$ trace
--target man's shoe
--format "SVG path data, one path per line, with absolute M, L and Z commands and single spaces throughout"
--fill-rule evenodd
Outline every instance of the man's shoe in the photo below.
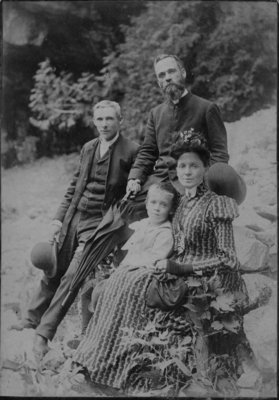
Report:
M 22 331 L 24 329 L 34 329 L 36 328 L 35 324 L 34 324 L 30 322 L 25 320 L 21 320 L 16 324 L 12 324 L 9 328 L 9 330 L 13 330 Z
M 48 342 L 47 338 L 44 337 L 40 335 L 36 334 L 34 340 L 33 346 L 33 350 L 35 358 L 36 361 L 39 362 L 42 360 L 46 353 L 50 351 L 50 349 L 47 343 Z

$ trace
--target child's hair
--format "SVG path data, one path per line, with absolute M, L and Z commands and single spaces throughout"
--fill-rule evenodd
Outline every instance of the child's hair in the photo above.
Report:
M 178 204 L 179 198 L 179 193 L 178 193 L 170 182 L 159 182 L 153 184 L 149 187 L 146 199 L 147 202 L 149 194 L 149 193 L 151 189 L 157 189 L 168 193 L 172 195 L 173 196 L 172 199 L 171 208 L 169 213 L 170 219 L 171 220 L 175 212 L 176 208 Z

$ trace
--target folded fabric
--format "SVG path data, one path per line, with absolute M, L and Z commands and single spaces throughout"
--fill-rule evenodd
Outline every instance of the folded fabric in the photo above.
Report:
M 145 297 L 146 305 L 151 308 L 158 308 L 164 311 L 171 310 L 179 306 L 187 300 L 188 287 L 186 283 L 183 279 L 171 274 L 167 273 L 161 274 L 154 274 L 150 283 L 147 288 Z

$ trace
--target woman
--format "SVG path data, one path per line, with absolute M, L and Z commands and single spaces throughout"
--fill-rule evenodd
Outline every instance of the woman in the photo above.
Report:
M 229 345 L 217 350 L 221 354 L 228 353 L 232 347 L 232 340 L 241 336 L 242 328 L 240 312 L 247 299 L 245 286 L 239 272 L 239 263 L 236 256 L 233 236 L 232 221 L 237 215 L 237 206 L 234 200 L 224 196 L 219 196 L 209 191 L 204 182 L 204 178 L 209 164 L 210 155 L 204 139 L 191 131 L 181 133 L 180 141 L 176 143 L 170 155 L 177 161 L 177 176 L 180 183 L 185 189 L 185 194 L 181 199 L 173 220 L 173 228 L 175 243 L 172 259 L 159 261 L 155 267 L 160 273 L 167 272 L 184 278 L 188 286 L 188 295 L 183 305 L 172 311 L 163 311 L 146 307 L 146 291 L 152 279 L 152 272 L 145 268 L 127 271 L 120 268 L 108 279 L 107 284 L 99 299 L 94 315 L 88 328 L 86 336 L 77 350 L 74 360 L 86 367 L 93 382 L 118 388 L 133 387 L 149 389 L 154 383 L 180 387 L 201 371 L 207 369 L 208 350 L 216 352 L 216 341 L 211 339 L 225 332 L 230 334 Z M 221 360 L 215 357 L 215 370 Z

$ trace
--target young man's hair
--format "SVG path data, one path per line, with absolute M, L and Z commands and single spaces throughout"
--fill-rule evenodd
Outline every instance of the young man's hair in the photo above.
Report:
M 146 203 L 147 201 L 149 196 L 149 192 L 153 189 L 157 189 L 168 193 L 172 195 L 172 200 L 170 213 L 170 217 L 172 217 L 177 207 L 179 199 L 179 194 L 175 189 L 173 185 L 169 182 L 157 182 L 159 183 L 154 183 L 149 187 L 146 198 Z
M 105 108 L 109 107 L 114 109 L 119 120 L 123 119 L 122 118 L 120 105 L 116 102 L 108 100 L 103 100 L 94 105 L 93 110 L 93 117 L 97 109 Z
M 158 62 L 166 58 L 173 58 L 176 62 L 180 70 L 180 71 L 185 70 L 184 64 L 183 63 L 181 59 L 175 55 L 165 54 L 159 54 L 154 60 L 153 66 L 155 71 L 155 68 Z

